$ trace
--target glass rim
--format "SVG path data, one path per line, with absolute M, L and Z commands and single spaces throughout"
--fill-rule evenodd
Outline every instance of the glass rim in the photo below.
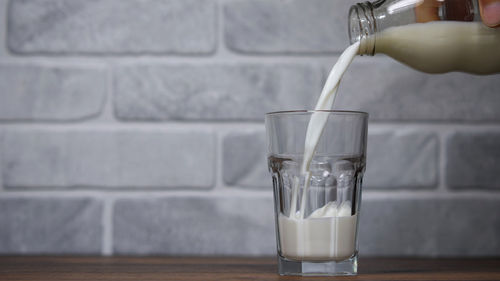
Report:
M 341 110 L 287 110 L 283 111 L 279 111 L 269 112 L 265 114 L 266 116 L 281 115 L 297 114 L 302 113 L 310 113 L 321 112 L 330 113 L 336 115 L 360 115 L 368 117 L 370 115 L 366 112 L 361 111 Z

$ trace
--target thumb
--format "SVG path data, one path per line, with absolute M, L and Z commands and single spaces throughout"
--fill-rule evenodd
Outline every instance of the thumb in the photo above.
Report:
M 495 27 L 500 26 L 500 0 L 479 0 L 481 17 L 484 23 L 485 24 L 490 27 Z

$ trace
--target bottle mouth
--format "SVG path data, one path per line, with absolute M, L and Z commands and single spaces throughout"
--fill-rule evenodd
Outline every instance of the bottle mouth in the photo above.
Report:
M 373 15 L 373 8 L 370 2 L 356 4 L 350 7 L 349 14 L 348 22 L 348 26 L 349 40 L 351 45 L 357 42 L 360 42 L 359 50 L 358 55 L 374 55 L 375 51 L 375 41 L 376 23 L 375 19 Z
M 359 9 L 358 5 L 354 5 L 349 8 L 348 32 L 350 44 L 353 44 L 361 40 L 361 23 L 360 18 Z

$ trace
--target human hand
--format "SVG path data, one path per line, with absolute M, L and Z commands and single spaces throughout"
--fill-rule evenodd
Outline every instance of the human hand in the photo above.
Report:
M 479 0 L 481 17 L 485 25 L 489 26 L 490 27 L 499 27 L 500 25 L 500 0 Z
M 455 20 L 465 20 L 469 15 L 469 10 L 467 2 L 452 0 L 447 0 L 443 1 L 439 0 L 422 0 L 415 8 L 417 22 L 422 23 L 432 21 L 436 21 L 440 20 L 439 14 L 439 10 L 442 5 L 445 4 L 447 8 L 446 9 L 450 14 L 448 17 Z M 479 0 L 480 12 L 484 24 L 490 27 L 500 27 L 500 0 Z

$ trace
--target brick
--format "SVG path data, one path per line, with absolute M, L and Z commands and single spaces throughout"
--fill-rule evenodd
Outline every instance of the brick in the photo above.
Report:
M 454 189 L 495 189 L 500 190 L 500 132 L 492 132 L 474 133 L 461 132 L 451 135 L 447 140 L 446 173 L 447 185 Z
M 0 254 L 100 254 L 101 250 L 103 228 L 102 223 L 102 202 L 92 198 L 71 198 L 54 196 L 48 197 L 30 197 L 26 196 L 18 197 L 9 196 L 0 198 Z
M 482 121 L 500 121 L 500 97 L 499 93 L 500 83 L 500 74 L 485 76 L 480 76 L 461 73 L 452 73 L 433 75 L 417 72 L 388 58 L 376 58 L 358 57 L 344 76 L 336 103 L 337 108 L 367 111 L 370 115 L 370 121 L 467 121 L 471 122 Z
M 0 101 L 0 120 L 76 120 L 96 116 L 101 112 L 106 94 L 108 81 L 105 69 L 100 67 L 87 66 L 83 67 L 69 66 L 44 66 L 32 64 L 22 64 L 0 63 Z
M 360 256 L 497 256 L 500 249 L 500 217 L 496 214 L 500 213 L 500 201 L 496 199 L 462 198 L 445 199 L 425 198 L 426 199 L 363 200 L 362 206 L 359 237 L 360 251 Z
M 214 52 L 216 47 L 216 2 L 211 0 L 147 0 L 139 1 L 101 0 L 83 1 L 61 0 L 12 0 L 8 8 L 8 24 L 7 41 L 9 49 L 14 53 L 29 54 L 45 53 L 50 54 L 125 54 L 147 53 L 170 54 L 206 54 Z
M 280 110 L 300 109 L 311 107 L 314 100 L 311 95 L 320 92 L 322 76 L 321 70 L 318 66 L 307 64 L 290 64 L 268 65 L 246 64 L 206 64 L 200 65 L 184 64 L 174 65 L 155 65 L 123 66 L 116 69 L 114 77 L 114 97 L 116 114 L 118 118 L 128 120 L 262 120 L 266 112 Z
M 272 181 L 271 176 L 267 168 L 267 154 L 265 134 L 260 132 L 231 133 L 224 138 L 223 145 L 223 176 L 225 184 L 232 186 L 265 188 L 271 190 L 272 186 Z
M 23 187 L 128 187 L 134 188 L 149 187 L 159 188 L 168 187 L 182 187 L 205 188 L 211 187 L 214 181 L 215 141 L 213 133 L 207 131 L 138 129 L 87 130 L 57 130 L 13 130 L 6 132 L 3 145 L 4 151 L 4 163 L 3 177 L 5 186 L 10 188 Z
M 347 18 L 349 7 L 356 1 L 340 1 L 318 0 L 303 1 L 299 0 L 282 1 L 276 0 L 246 0 L 227 2 L 224 8 L 224 14 L 225 28 L 224 32 L 226 45 L 233 51 L 245 53 L 323 53 L 340 52 L 349 44 Z
M 367 167 L 363 182 L 365 188 L 382 188 L 386 189 L 407 188 L 416 188 L 416 189 L 436 187 L 438 175 L 438 160 L 439 144 L 437 136 L 433 133 L 426 132 L 422 132 L 400 128 L 395 130 L 371 130 L 368 137 L 367 156 Z
M 125 199 L 117 200 L 114 207 L 113 228 L 113 249 L 116 254 L 157 254 L 180 255 L 272 255 L 276 253 L 274 229 L 274 217 L 271 196 L 263 198 L 257 197 L 240 196 L 232 197 L 214 196 L 206 197 L 185 196 L 148 199 Z
M 1 29 L 0 30 L 0 57 L 8 56 L 7 55 L 6 44 L 5 40 L 6 34 L 5 27 Z M 5 15 L 8 13 L 6 12 L 8 0 L 0 0 L 0 13 L 1 15 Z

